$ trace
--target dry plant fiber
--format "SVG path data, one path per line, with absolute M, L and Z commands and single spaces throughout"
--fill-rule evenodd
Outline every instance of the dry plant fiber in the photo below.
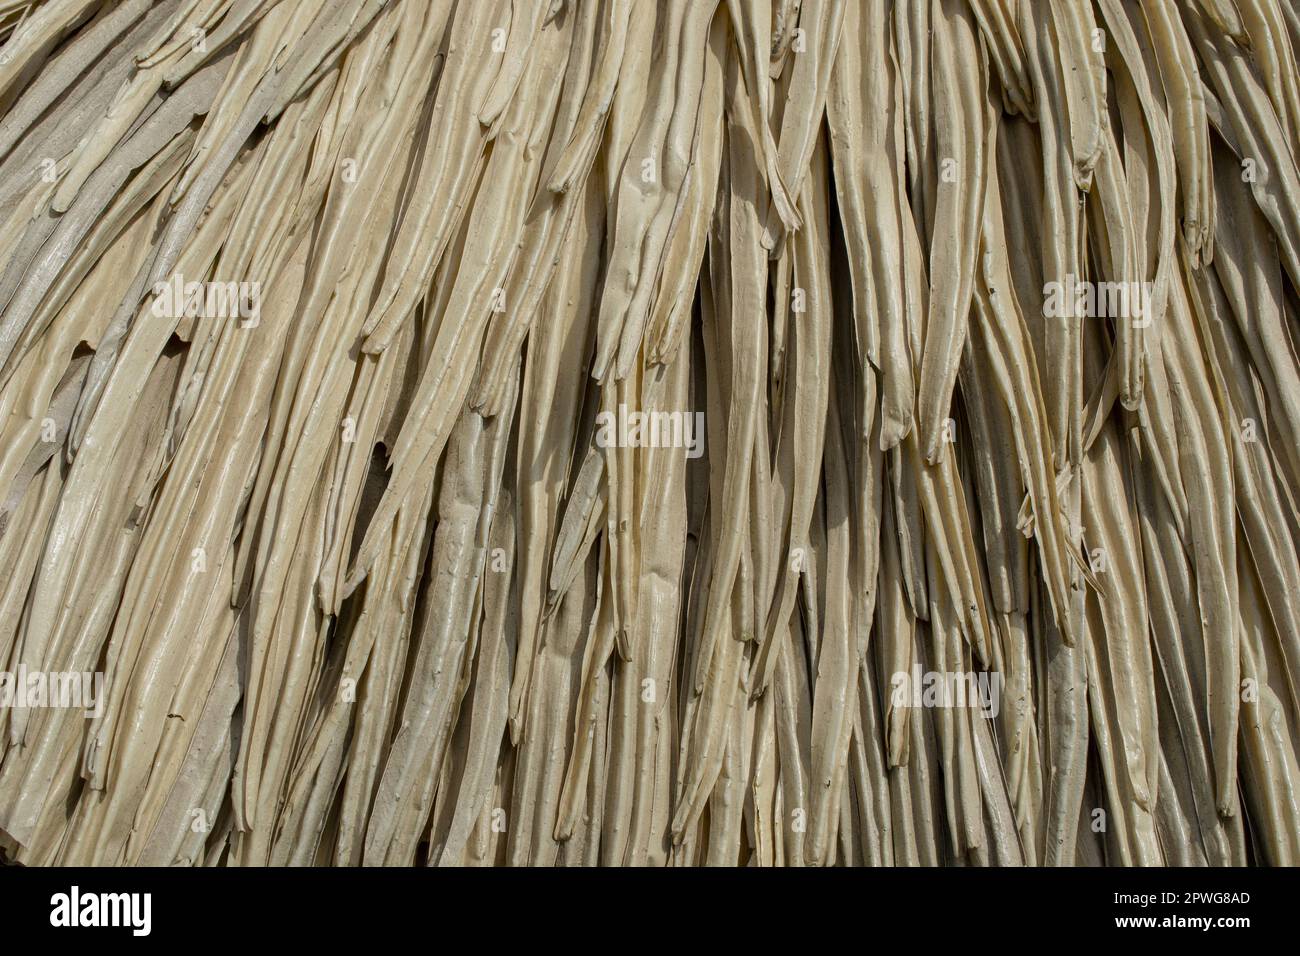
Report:
M 1280 865 L 1300 863 L 1300 510 L 1300 71 L 1300 12 L 1286 0 L 0 0 L 0 855 L 26 865 Z

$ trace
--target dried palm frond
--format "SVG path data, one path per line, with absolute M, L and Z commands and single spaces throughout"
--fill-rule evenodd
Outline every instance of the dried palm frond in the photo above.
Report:
M 1280 0 L 0 0 L 0 854 L 26 865 L 611 865 L 1300 864 L 1300 765 L 1300 362 L 1300 18 Z

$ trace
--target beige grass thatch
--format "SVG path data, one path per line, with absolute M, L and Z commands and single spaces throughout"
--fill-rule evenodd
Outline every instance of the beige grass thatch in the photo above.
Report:
M 1300 298 L 1300 13 L 1288 0 L 0 0 L 0 854 L 24 864 L 817 865 L 1300 863 L 1300 561 Z

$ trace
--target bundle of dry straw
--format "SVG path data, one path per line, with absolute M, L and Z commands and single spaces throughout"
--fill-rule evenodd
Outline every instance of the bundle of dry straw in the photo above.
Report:
M 1293 342 L 1300 314 L 1300 14 L 1282 0 L 0 0 L 0 852 L 21 864 L 755 864 L 1286 864 L 1300 862 L 1300 561 L 1300 371 Z

